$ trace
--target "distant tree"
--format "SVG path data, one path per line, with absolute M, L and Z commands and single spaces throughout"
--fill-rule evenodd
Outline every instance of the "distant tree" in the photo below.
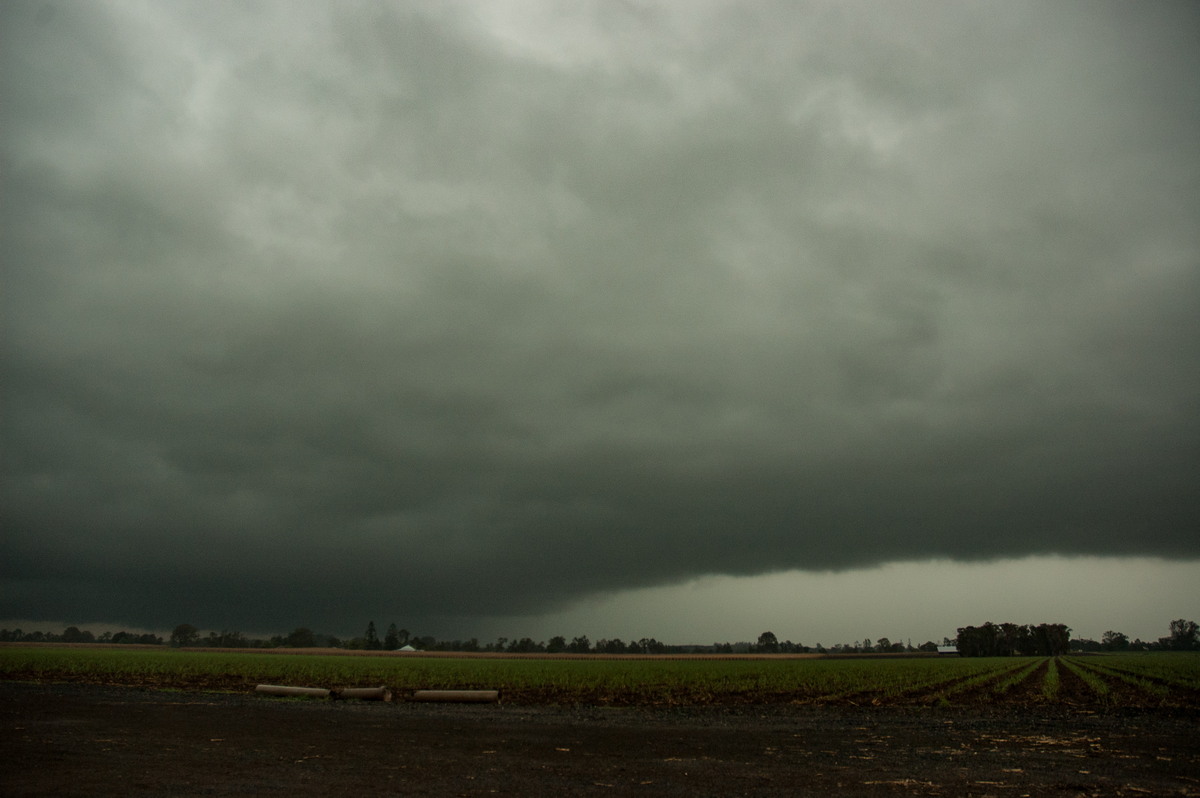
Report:
M 578 636 L 573 638 L 567 649 L 570 653 L 589 653 L 591 650 L 591 642 L 587 636 Z
M 89 631 L 82 631 L 77 627 L 72 626 L 65 628 L 61 636 L 62 643 L 87 643 L 94 642 L 95 638 L 93 633 Z
M 612 654 L 621 654 L 626 653 L 627 649 L 625 643 L 619 638 L 615 638 L 610 640 L 604 639 L 598 640 L 595 646 L 595 651 L 599 653 Z
M 1179 651 L 1195 650 L 1200 647 L 1200 627 L 1196 622 L 1183 619 L 1178 619 L 1170 622 L 1170 633 L 1167 638 L 1163 638 L 1159 641 L 1164 649 Z
M 567 644 L 564 636 L 555 636 L 550 638 L 550 639 L 546 645 L 546 652 L 555 654 L 565 652 L 567 649 Z
M 230 631 L 222 630 L 222 643 L 224 647 L 237 648 L 249 647 L 249 640 L 239 631 Z
M 206 646 L 213 647 L 231 648 L 246 647 L 249 643 L 240 632 L 223 630 L 219 633 L 215 632 L 210 632 L 207 637 L 203 640 L 202 644 Z
M 964 656 L 993 656 L 997 648 L 995 640 L 995 626 L 989 621 L 979 627 L 969 626 L 958 629 L 958 633 L 952 641 L 952 645 L 958 648 L 960 654 Z
M 1063 624 L 1048 624 L 1042 623 L 1033 629 L 1033 635 L 1037 645 L 1038 653 L 1044 656 L 1059 656 L 1069 652 L 1070 636 L 1071 629 Z
M 175 627 L 170 637 L 170 645 L 174 647 L 195 646 L 199 641 L 199 633 L 195 626 L 185 623 Z
M 1027 636 L 1022 626 L 1008 622 L 999 624 L 995 633 L 995 645 L 997 655 L 1006 656 L 1012 656 L 1021 650 Z
M 956 645 L 960 655 L 970 657 L 997 656 L 1000 648 L 998 644 L 999 628 L 989 621 L 978 627 L 972 626 L 962 627 L 957 630 Z
M 1041 656 L 1056 656 L 1067 653 L 1070 649 L 1070 629 L 1062 624 L 1040 624 L 1036 627 L 987 623 L 979 627 L 968 626 L 958 629 L 956 645 L 961 656 L 1010 656 L 1017 653 Z
M 938 645 L 932 641 L 927 641 L 916 647 L 918 651 L 930 653 L 936 653 L 938 649 Z
M 779 642 L 775 634 L 770 631 L 765 631 L 759 635 L 756 646 L 757 650 L 764 653 L 779 653 Z
M 511 643 L 508 650 L 513 653 L 537 653 L 545 650 L 545 646 L 532 640 L 530 637 L 524 637 Z
M 643 638 L 639 640 L 639 646 L 644 654 L 662 654 L 666 652 L 667 646 L 654 638 Z
M 385 650 L 393 651 L 401 647 L 399 640 L 399 630 L 394 622 L 389 625 L 382 645 Z
M 1101 646 L 1104 650 L 1115 651 L 1121 651 L 1128 650 L 1130 646 L 1129 638 L 1123 633 L 1109 630 L 1103 633 L 1101 641 Z
M 365 635 L 365 647 L 369 650 L 378 650 L 382 648 L 382 644 L 378 637 L 374 622 L 370 620 Z
M 286 647 L 297 648 L 310 648 L 316 645 L 315 635 L 310 629 L 303 627 L 295 629 L 282 640 L 282 645 Z

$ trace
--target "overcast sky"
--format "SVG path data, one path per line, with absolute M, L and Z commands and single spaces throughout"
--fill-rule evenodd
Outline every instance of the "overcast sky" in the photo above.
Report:
M 951 635 L 965 623 L 1062 621 L 1089 635 L 1165 636 L 1171 618 L 1200 616 L 1200 7 L 1193 3 L 697 2 L 23 2 L 0 3 L 0 146 L 3 355 L 0 618 L 134 626 L 360 633 L 368 619 L 442 637 L 550 635 L 651 636 L 671 642 L 752 639 L 765 628 L 800 642 Z

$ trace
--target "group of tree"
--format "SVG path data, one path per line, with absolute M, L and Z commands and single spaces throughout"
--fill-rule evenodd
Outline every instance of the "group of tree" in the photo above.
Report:
M 1030 656 L 1056 656 L 1068 653 L 1070 649 L 1070 628 L 1060 623 L 1043 623 L 1036 626 L 1008 623 L 994 624 L 990 621 L 980 626 L 968 626 L 957 629 L 956 647 L 960 655 L 971 657 L 986 657 L 1023 655 Z
M 339 648 L 355 650 L 396 650 L 406 646 L 425 651 L 488 652 L 499 653 L 654 654 L 719 653 L 818 653 L 839 654 L 937 652 L 939 645 L 930 640 L 914 648 L 911 642 L 893 642 L 885 637 L 872 642 L 870 638 L 826 647 L 820 644 L 811 647 L 778 638 L 772 631 L 762 632 L 754 642 L 716 643 L 709 645 L 667 645 L 653 638 L 591 640 L 586 636 L 553 636 L 548 641 L 501 637 L 485 643 L 473 638 L 466 640 L 440 640 L 431 636 L 416 635 L 391 622 L 381 638 L 372 620 L 361 637 L 341 638 L 299 627 L 289 633 L 262 639 L 249 637 L 238 631 L 210 631 L 205 634 L 187 622 L 174 627 L 168 639 L 150 633 L 112 632 L 95 633 L 70 626 L 61 633 L 0 629 L 0 642 L 132 644 L 222 648 Z M 1009 623 L 959 627 L 955 641 L 945 638 L 942 646 L 955 646 L 962 656 L 1058 655 L 1073 651 L 1200 651 L 1200 626 L 1194 621 L 1180 619 L 1171 621 L 1169 635 L 1147 643 L 1116 631 L 1106 631 L 1100 641 L 1071 638 L 1071 630 L 1063 624 L 1020 625 Z
M 890 654 L 924 652 L 936 653 L 939 645 L 930 640 L 914 648 L 911 641 L 892 641 L 884 636 L 873 642 L 869 637 L 859 641 L 837 644 L 827 647 L 819 643 L 812 647 L 789 641 L 779 642 L 775 635 L 769 631 L 761 634 L 756 644 L 748 647 L 730 646 L 726 644 L 720 648 L 730 653 L 745 651 L 756 653 L 798 653 L 843 654 Z
M 148 633 L 133 633 L 126 631 L 111 632 L 106 631 L 98 635 L 90 631 L 82 630 L 75 626 L 69 626 L 59 634 L 40 631 L 25 632 L 19 628 L 12 630 L 0 629 L 0 642 L 55 643 L 85 643 L 162 645 L 164 641 L 163 637 Z
M 1123 633 L 1111 630 L 1104 632 L 1101 640 L 1081 639 L 1071 641 L 1071 650 L 1088 652 L 1105 651 L 1150 651 L 1154 650 L 1177 651 L 1200 651 L 1200 625 L 1193 621 L 1178 618 L 1170 623 L 1168 636 L 1159 638 L 1155 641 L 1146 642 L 1139 639 L 1130 640 L 1128 636 Z
M 1163 648 L 1171 650 L 1188 651 L 1200 650 L 1200 626 L 1196 622 L 1178 618 L 1170 623 L 1170 632 L 1169 636 L 1159 641 Z
M 806 647 L 788 640 L 780 642 L 774 632 L 766 631 L 759 635 L 757 640 L 752 649 L 755 653 L 805 653 Z

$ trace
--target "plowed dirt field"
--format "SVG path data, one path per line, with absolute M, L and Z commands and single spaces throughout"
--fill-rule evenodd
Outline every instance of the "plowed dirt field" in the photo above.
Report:
M 159 795 L 512 795 L 781 796 L 785 795 L 1072 796 L 1200 796 L 1200 716 L 1194 708 L 1144 707 L 1103 708 L 1017 702 L 967 706 L 766 705 L 664 708 L 338 702 L 66 684 L 0 683 L 0 793 L 6 796 Z

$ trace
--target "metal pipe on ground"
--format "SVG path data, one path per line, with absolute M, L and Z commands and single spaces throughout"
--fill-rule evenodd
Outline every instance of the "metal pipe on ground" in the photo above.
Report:
M 438 702 L 483 703 L 495 703 L 499 701 L 499 690 L 415 690 L 411 697 L 411 701 Z
M 255 692 L 280 696 L 305 696 L 326 698 L 330 696 L 330 690 L 323 688 L 300 687 L 260 684 L 255 687 Z

